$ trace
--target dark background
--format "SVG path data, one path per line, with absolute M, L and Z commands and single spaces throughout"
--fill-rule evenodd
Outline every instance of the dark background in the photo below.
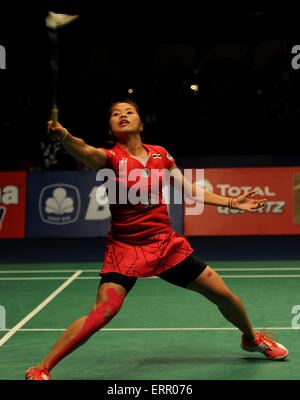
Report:
M 125 97 L 134 98 L 142 107 L 145 126 L 144 143 L 164 145 L 175 158 L 187 163 L 189 159 L 198 160 L 198 166 L 207 167 L 268 165 L 272 166 L 299 165 L 300 71 L 291 67 L 291 48 L 300 43 L 296 9 L 286 6 L 253 7 L 248 9 L 222 7 L 213 3 L 210 10 L 197 3 L 174 3 L 156 2 L 98 4 L 77 8 L 57 6 L 53 3 L 33 6 L 11 4 L 10 9 L 2 12 L 0 43 L 6 50 L 6 70 L 0 70 L 1 99 L 0 104 L 0 171 L 42 169 L 40 142 L 47 139 L 46 125 L 50 116 L 52 87 L 50 64 L 50 46 L 44 20 L 48 11 L 79 14 L 79 19 L 59 31 L 59 97 L 60 121 L 74 135 L 80 137 L 93 146 L 105 146 L 107 138 L 106 116 L 109 100 Z M 62 160 L 59 169 L 73 169 Z M 190 88 L 193 83 L 199 85 L 196 93 Z M 127 89 L 134 89 L 130 95 Z

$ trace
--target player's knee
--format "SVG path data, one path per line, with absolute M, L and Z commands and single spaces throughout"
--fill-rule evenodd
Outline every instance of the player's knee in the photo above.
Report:
M 118 294 L 114 288 L 108 288 L 105 292 L 105 300 L 98 303 L 94 304 L 92 310 L 87 317 L 81 331 L 81 336 L 86 339 L 93 334 L 98 331 L 108 323 L 118 312 L 123 302 L 125 295 L 123 294 Z
M 122 305 L 123 301 L 123 300 L 121 301 L 116 301 L 110 302 L 110 303 L 106 305 L 106 309 L 104 314 L 104 318 L 107 320 L 111 320 L 119 311 Z
M 120 307 L 112 306 L 112 307 L 107 309 L 104 314 L 104 318 L 106 321 L 110 321 L 119 311 L 120 309 Z
M 110 288 L 106 290 L 107 300 L 102 303 L 97 305 L 96 311 L 100 319 L 104 318 L 103 319 L 107 322 L 111 320 L 119 311 L 121 307 L 124 300 L 124 295 L 122 294 L 118 294 L 114 288 Z

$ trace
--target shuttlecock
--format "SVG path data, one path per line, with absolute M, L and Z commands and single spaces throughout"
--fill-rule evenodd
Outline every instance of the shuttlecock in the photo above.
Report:
M 60 14 L 49 11 L 49 12 L 46 18 L 46 26 L 49 28 L 56 29 L 66 25 L 72 22 L 78 18 L 78 15 Z

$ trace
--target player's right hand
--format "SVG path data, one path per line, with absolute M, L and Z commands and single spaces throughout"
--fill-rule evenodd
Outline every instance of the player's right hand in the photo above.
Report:
M 49 120 L 51 121 L 48 121 L 48 128 L 47 130 L 50 137 L 52 141 L 56 141 L 59 140 L 64 137 L 65 133 L 65 129 L 58 121 L 56 125 L 57 126 L 53 126 L 53 121 Z

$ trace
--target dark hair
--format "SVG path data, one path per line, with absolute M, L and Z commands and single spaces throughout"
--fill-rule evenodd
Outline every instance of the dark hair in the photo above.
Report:
M 141 114 L 142 114 L 139 106 L 136 102 L 130 99 L 122 99 L 120 100 L 115 100 L 111 101 L 108 111 L 107 120 L 109 126 L 109 122 L 111 115 L 112 108 L 117 104 L 122 103 L 127 103 L 133 106 L 136 110 L 141 120 L 143 119 Z
M 112 100 L 110 103 L 108 110 L 107 117 L 107 126 L 109 131 L 110 129 L 109 120 L 110 120 L 112 108 L 117 104 L 122 103 L 127 103 L 133 106 L 136 110 L 142 122 L 143 120 L 142 113 L 140 108 L 138 104 L 134 101 L 131 99 L 126 98 L 124 99 Z M 115 135 L 109 134 L 107 140 L 106 138 L 105 143 L 106 147 L 110 147 L 111 149 L 116 144 L 116 140 L 114 136 Z

